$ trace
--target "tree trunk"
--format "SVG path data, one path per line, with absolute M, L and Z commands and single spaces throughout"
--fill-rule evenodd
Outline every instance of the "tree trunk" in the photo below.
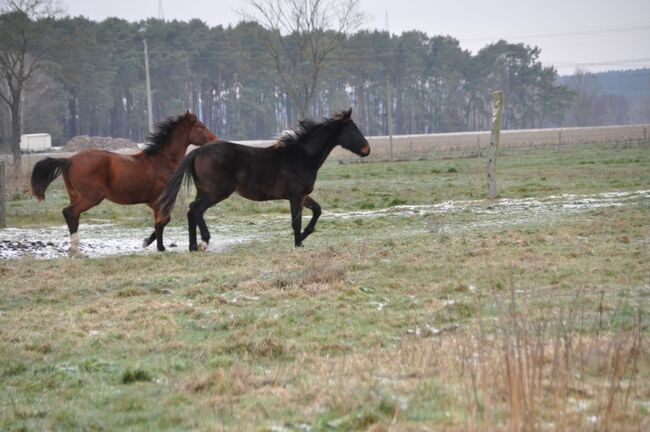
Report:
M 20 97 L 14 99 L 11 108 L 11 117 L 12 115 L 11 128 L 12 131 L 10 144 L 13 157 L 13 162 L 15 167 L 19 167 L 21 163 L 21 157 L 20 142 L 22 133 L 21 126 L 21 117 L 20 113 L 21 109 L 20 104 Z
M 69 116 L 67 132 L 69 137 L 71 138 L 79 135 L 77 102 L 76 97 L 74 94 L 69 97 L 68 102 L 68 107 L 70 118 Z

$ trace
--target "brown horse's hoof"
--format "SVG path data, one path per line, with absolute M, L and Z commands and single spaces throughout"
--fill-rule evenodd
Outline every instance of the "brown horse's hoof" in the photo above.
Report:
M 201 241 L 198 246 L 198 251 L 202 252 L 206 252 L 207 251 L 209 246 L 207 242 L 203 241 Z
M 71 258 L 88 258 L 88 256 L 84 254 L 77 249 L 69 249 L 68 252 L 68 257 Z

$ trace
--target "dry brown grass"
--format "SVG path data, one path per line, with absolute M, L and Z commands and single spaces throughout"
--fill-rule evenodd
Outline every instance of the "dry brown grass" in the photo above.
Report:
M 488 335 L 483 320 L 479 317 L 474 330 L 463 332 L 456 337 L 456 354 L 464 395 L 463 399 L 471 415 L 471 424 L 476 431 L 485 427 L 516 431 L 523 430 L 627 430 L 631 427 L 642 430 L 650 424 L 641 413 L 641 406 L 631 400 L 644 399 L 647 386 L 638 386 L 639 361 L 648 368 L 647 357 L 642 341 L 641 304 L 637 309 L 637 317 L 629 328 L 619 330 L 605 329 L 599 332 L 584 334 L 576 329 L 581 313 L 569 305 L 567 309 L 557 311 L 552 317 L 534 317 L 526 299 L 518 299 L 513 288 L 511 297 L 498 322 L 496 335 Z M 504 413 L 505 424 L 494 423 L 494 413 Z M 613 310 L 607 318 L 614 319 L 618 311 Z M 573 304 L 580 304 L 580 298 Z

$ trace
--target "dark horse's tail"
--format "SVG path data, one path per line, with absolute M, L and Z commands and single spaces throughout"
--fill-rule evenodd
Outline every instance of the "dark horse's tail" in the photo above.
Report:
M 185 158 L 177 169 L 173 174 L 167 185 L 159 197 L 157 201 L 160 210 L 163 215 L 168 216 L 171 214 L 179 191 L 186 175 L 192 172 L 193 174 L 194 160 L 199 153 L 198 149 L 193 151 L 187 156 Z M 189 183 L 189 178 L 187 180 Z
M 52 181 L 67 170 L 70 164 L 69 159 L 59 158 L 46 158 L 36 163 L 33 169 L 31 179 L 31 190 L 33 195 L 40 201 L 45 200 L 45 191 Z

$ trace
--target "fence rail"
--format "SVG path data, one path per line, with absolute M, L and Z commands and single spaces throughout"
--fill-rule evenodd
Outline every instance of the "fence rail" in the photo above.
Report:
M 637 143 L 648 142 L 650 129 L 650 124 L 635 125 L 570 128 L 515 130 L 502 130 L 500 136 L 500 148 L 560 147 L 584 144 L 611 143 Z M 423 156 L 434 157 L 437 153 L 452 152 L 461 152 L 475 154 L 484 154 L 490 143 L 490 131 L 466 132 L 416 135 L 399 135 L 393 137 L 394 157 L 400 159 Z M 369 160 L 379 160 L 390 159 L 390 145 L 388 136 L 367 137 L 373 149 Z M 35 153 L 23 156 L 25 169 L 31 170 L 31 166 L 37 161 L 52 154 Z M 234 140 L 242 144 L 258 147 L 271 146 L 276 141 L 270 140 L 240 141 Z M 341 160 L 355 158 L 350 153 L 337 147 L 332 154 L 333 159 Z M 0 160 L 4 159 L 11 164 L 11 156 L 0 155 Z M 69 156 L 73 153 L 54 153 L 60 156 Z
M 513 130 L 502 130 L 500 136 L 500 148 L 523 148 L 534 147 L 567 146 L 583 144 L 612 143 L 647 142 L 650 129 L 650 124 L 635 125 L 571 128 Z M 394 156 L 399 159 L 411 156 L 424 155 L 430 155 L 434 153 L 456 151 L 481 154 L 490 146 L 490 131 L 480 131 L 478 132 L 467 132 L 393 136 L 393 143 Z M 372 147 L 372 159 L 390 159 L 390 145 L 388 136 L 367 137 Z M 268 140 L 242 141 L 242 144 L 258 147 L 271 145 L 274 141 Z M 344 159 L 354 157 L 344 150 L 337 148 L 332 155 L 335 159 Z
M 626 126 L 615 126 L 580 128 L 537 129 L 529 130 L 502 130 L 500 137 L 500 148 L 516 148 L 562 146 L 569 146 L 582 144 L 609 143 L 647 142 L 650 125 L 630 125 Z M 393 139 L 396 156 L 411 154 L 428 154 L 432 152 L 464 151 L 481 153 L 490 146 L 490 130 L 479 132 L 470 132 L 418 135 L 395 136 Z M 389 153 L 388 137 L 369 137 L 374 156 L 388 157 Z

